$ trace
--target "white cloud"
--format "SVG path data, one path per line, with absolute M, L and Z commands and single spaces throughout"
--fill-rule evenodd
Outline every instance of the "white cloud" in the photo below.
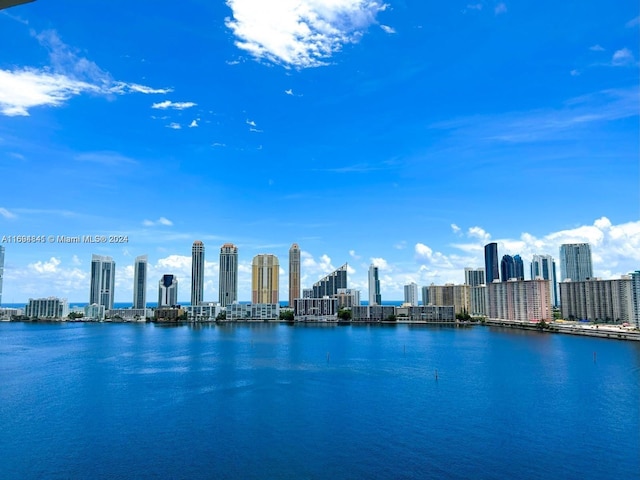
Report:
M 168 100 L 152 104 L 152 108 L 157 109 L 171 109 L 182 110 L 186 109 L 191 108 L 197 105 L 196 103 L 192 102 L 174 102 Z
M 284 93 L 288 95 L 294 95 L 293 92 L 293 90 L 291 89 L 286 89 Z
M 495 7 L 494 11 L 496 15 L 503 14 L 507 12 L 507 8 L 505 3 L 500 3 Z
M 199 119 L 195 119 L 189 124 L 189 128 L 195 128 L 199 126 L 197 122 L 198 122 Z
M 388 263 L 384 258 L 380 257 L 372 257 L 374 258 L 370 258 L 370 263 L 382 270 L 390 270 L 390 267 Z
M 247 120 L 244 122 L 248 125 L 252 127 L 256 127 L 257 126 L 255 121 L 247 119 Z
M 177 130 L 182 128 L 181 125 L 175 122 L 173 122 L 165 126 L 168 128 L 172 128 L 171 129 Z
M 380 24 L 380 27 L 382 30 L 389 34 L 395 34 L 396 32 L 397 31 L 393 28 L 389 26 Z
M 361 258 L 361 256 L 356 254 L 355 250 L 351 249 L 353 250 L 349 250 L 349 253 L 350 257 L 356 260 L 362 259 Z
M 79 154 L 74 157 L 75 161 L 98 163 L 109 167 L 138 164 L 137 162 L 116 152 L 104 151 L 98 151 L 96 152 L 88 152 Z
M 16 218 L 16 215 L 5 208 L 1 207 L 0 208 L 0 216 L 4 217 L 6 219 L 12 219 Z
M 345 43 L 356 43 L 368 26 L 374 23 L 377 13 L 385 9 L 386 5 L 374 0 L 279 0 L 275 2 L 266 2 L 262 0 L 227 0 L 227 4 L 232 10 L 233 18 L 225 18 L 226 26 L 231 29 L 237 38 L 235 45 L 258 59 L 263 59 L 280 65 L 302 68 L 324 65 L 327 59 L 342 48 Z
M 156 89 L 134 83 L 128 83 L 114 80 L 109 73 L 101 69 L 93 62 L 81 56 L 70 47 L 62 42 L 55 31 L 49 30 L 33 36 L 49 51 L 50 66 L 45 68 L 18 67 L 11 70 L 0 69 L 0 113 L 9 116 L 28 116 L 31 108 L 42 106 L 59 107 L 72 97 L 87 93 L 104 96 L 116 94 L 139 93 L 167 93 L 169 89 Z
M 614 66 L 623 66 L 633 64 L 635 60 L 632 52 L 627 48 L 623 48 L 613 53 L 611 63 Z
M 461 230 L 459 226 L 455 224 L 451 224 L 451 228 L 454 234 L 455 233 L 459 233 Z
M 588 48 L 590 49 L 588 50 L 600 52 L 605 50 L 601 45 L 597 44 L 594 45 Z
M 164 217 L 160 217 L 157 221 L 153 221 L 146 219 L 141 223 L 144 224 L 142 225 L 151 227 L 152 226 L 172 226 L 173 222 L 168 219 Z
M 40 274 L 49 273 L 56 273 L 57 269 L 61 262 L 58 258 L 52 256 L 49 260 L 44 262 L 40 261 L 29 265 L 34 271 Z
M 481 3 L 476 3 L 478 4 L 468 4 L 466 7 L 467 9 L 472 10 L 482 10 L 483 6 Z
M 580 71 L 576 69 L 574 69 L 570 71 L 570 75 L 573 76 L 578 76 L 580 75 Z

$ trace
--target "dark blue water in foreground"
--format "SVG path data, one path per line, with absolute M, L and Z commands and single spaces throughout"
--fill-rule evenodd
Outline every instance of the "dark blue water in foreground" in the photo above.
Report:
M 414 479 L 467 478 L 574 479 L 637 478 L 640 471 L 640 344 L 629 342 L 484 328 L 388 327 L 314 327 L 275 325 L 192 326 L 165 327 L 148 324 L 40 324 L 0 323 L 0 477 L 5 478 L 257 478 L 320 479 L 349 478 Z

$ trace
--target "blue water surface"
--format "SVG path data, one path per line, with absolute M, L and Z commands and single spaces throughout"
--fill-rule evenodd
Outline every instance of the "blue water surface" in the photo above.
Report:
M 2 478 L 129 478 L 436 479 L 571 478 L 582 479 L 637 478 L 640 471 L 640 345 L 634 342 L 479 327 L 391 326 L 296 326 L 271 324 L 184 326 L 163 326 L 151 324 L 41 324 L 1 323 L 0 328 L 0 473 Z

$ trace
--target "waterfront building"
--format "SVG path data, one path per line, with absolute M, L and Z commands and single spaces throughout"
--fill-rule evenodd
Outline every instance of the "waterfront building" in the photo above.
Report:
M 636 270 L 631 274 L 632 284 L 632 296 L 633 318 L 633 323 L 635 327 L 640 329 L 640 270 Z
M 109 319 L 112 321 L 139 322 L 144 322 L 148 319 L 153 319 L 153 313 L 152 309 L 146 308 L 120 308 L 108 310 L 104 313 L 104 318 Z
M 191 286 L 191 305 L 198 305 L 203 301 L 204 279 L 205 257 L 205 250 L 203 242 L 197 240 L 192 243 L 192 263 Z
M 556 268 L 555 262 L 552 256 L 548 255 L 534 255 L 531 264 L 531 280 L 540 279 L 548 280 L 550 289 L 552 303 L 554 307 L 559 305 L 559 301 L 557 285 Z
M 95 304 L 90 304 L 84 307 L 84 320 L 94 320 L 99 321 L 104 320 L 105 316 L 105 310 L 104 306 L 94 303 Z
M 497 247 L 497 243 L 493 242 L 488 244 L 484 246 L 485 268 L 485 275 L 487 284 L 491 283 L 495 280 L 499 280 L 498 253 Z
M 475 269 L 468 267 L 464 268 L 465 280 L 464 284 L 472 287 L 486 284 L 485 283 L 485 268 L 479 268 Z
M 345 264 L 321 279 L 313 285 L 313 298 L 322 298 L 326 296 L 332 298 L 336 296 L 339 288 L 347 288 L 347 264 Z
M 221 307 L 225 307 L 237 301 L 238 293 L 238 247 L 231 243 L 225 243 L 220 250 L 219 273 L 219 303 Z
M 218 315 L 221 313 L 222 309 L 220 305 L 213 302 L 203 302 L 199 305 L 190 305 L 183 308 L 187 316 L 187 320 L 191 322 L 209 322 L 216 321 Z
M 300 298 L 301 278 L 301 250 L 297 243 L 293 243 L 289 250 L 289 307 L 293 308 L 295 299 Z
M 314 322 L 321 321 L 337 321 L 338 317 L 337 316 L 339 308 L 337 298 L 323 297 L 325 298 L 305 298 L 295 299 L 294 306 L 294 317 L 295 321 L 310 321 Z
M 619 279 L 606 280 L 594 279 L 579 282 L 568 280 L 560 283 L 560 293 L 561 307 L 563 318 L 570 320 L 583 320 L 611 323 L 633 322 L 633 287 L 632 276 L 624 276 Z
M 432 285 L 427 288 L 429 288 L 428 296 L 430 305 L 443 306 L 453 306 L 456 313 L 468 313 L 470 309 L 470 285 L 462 285 L 446 284 L 443 286 Z
M 417 283 L 413 282 L 404 286 L 404 303 L 413 306 L 418 306 L 418 288 Z
M 134 275 L 133 298 L 133 309 L 142 309 L 146 308 L 146 295 L 147 273 L 148 259 L 147 255 L 137 256 L 134 263 Z
M 593 277 L 592 262 L 590 245 L 587 243 L 582 243 L 578 244 L 565 244 L 561 245 L 560 249 L 561 281 L 570 280 L 578 282 L 587 280 Z
M 4 246 L 0 246 L 0 305 L 2 305 L 2 300 L 3 282 L 4 266 L 5 250 Z
M 552 320 L 550 292 L 547 280 L 517 280 L 513 279 L 505 282 L 494 282 L 487 285 L 487 310 L 489 318 L 495 319 L 528 322 L 544 320 L 548 321 Z
M 115 263 L 111 257 L 96 255 L 92 255 L 91 270 L 91 279 L 89 304 L 96 304 L 104 306 L 105 310 L 113 309 L 115 280 Z
M 159 307 L 154 311 L 155 317 L 156 322 L 177 322 L 181 321 L 186 320 L 185 313 L 183 309 L 179 306 L 173 306 L 169 307 Z
M 429 305 L 430 301 L 429 300 L 429 287 L 427 286 L 423 286 L 422 288 L 421 286 L 421 291 L 422 305 Z
M 254 256 L 252 264 L 252 304 L 278 304 L 279 300 L 279 262 L 277 256 L 270 254 L 263 254 Z
M 165 307 L 175 307 L 178 303 L 178 280 L 176 276 L 171 274 L 166 274 L 159 280 L 158 301 L 158 308 Z
M 395 308 L 397 307 L 390 305 L 369 305 L 365 306 L 352 307 L 352 322 L 372 322 L 393 321 L 396 315 Z
M 30 298 L 27 305 L 25 307 L 25 316 L 26 316 L 32 319 L 62 319 L 67 317 L 69 313 L 69 308 L 67 300 L 53 297 L 35 299 Z
M 0 308 L 0 320 L 3 320 L 7 321 L 12 319 L 12 317 L 16 316 L 20 316 L 24 314 L 24 309 L 14 308 Z
M 338 308 L 351 308 L 360 305 L 360 291 L 358 290 L 347 288 L 339 288 L 336 297 L 338 301 Z
M 280 310 L 279 303 L 259 303 L 243 304 L 235 303 L 226 307 L 227 315 L 227 320 L 232 321 L 278 321 Z
M 484 285 L 469 286 L 469 298 L 470 304 L 469 315 L 476 317 L 482 317 L 487 315 L 486 301 L 487 299 L 486 285 L 482 284 Z
M 371 264 L 368 271 L 368 280 L 369 302 L 369 306 L 377 305 L 381 305 L 381 294 L 379 276 L 379 270 L 377 266 Z
M 396 321 L 403 321 L 427 323 L 451 323 L 456 321 L 454 307 L 452 306 L 436 306 L 432 305 L 426 306 L 420 306 L 404 305 L 395 308 Z

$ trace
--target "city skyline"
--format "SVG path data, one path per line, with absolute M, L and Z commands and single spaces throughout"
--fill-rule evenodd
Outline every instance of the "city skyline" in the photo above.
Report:
M 348 262 L 350 286 L 366 292 L 369 264 L 378 265 L 383 299 L 402 299 L 404 284 L 461 283 L 463 267 L 483 267 L 482 246 L 496 241 L 501 255 L 520 255 L 527 264 L 534 254 L 552 255 L 559 264 L 558 246 L 563 243 L 591 243 L 594 275 L 610 279 L 637 269 L 640 263 L 638 74 L 640 16 L 637 2 L 592 2 L 579 9 L 555 2 L 363 2 L 350 0 L 278 2 L 266 14 L 257 0 L 184 1 L 179 10 L 159 7 L 151 15 L 144 5 L 113 1 L 99 8 L 35 1 L 0 12 L 0 41 L 10 46 L 0 60 L 0 175 L 6 179 L 0 204 L 0 236 L 49 235 L 56 241 L 22 245 L 7 240 L 2 303 L 15 303 L 53 294 L 85 302 L 92 254 L 111 256 L 117 264 L 115 301 L 132 301 L 135 256 L 148 254 L 148 284 L 170 271 L 181 279 L 180 302 L 190 303 L 190 244 L 197 238 L 210 247 L 204 263 L 203 301 L 219 301 L 219 246 L 229 241 L 238 247 L 238 299 L 250 299 L 251 258 L 266 251 L 279 256 L 283 272 L 292 241 L 301 245 L 301 285 L 306 286 Z M 280 277 L 280 300 L 287 301 L 289 276 Z M 95 243 L 66 243 L 57 237 L 74 241 L 89 235 Z M 502 193 L 516 183 L 520 186 L 506 202 Z M 308 26 L 308 35 L 298 35 L 298 25 Z M 148 287 L 147 299 L 157 294 Z

